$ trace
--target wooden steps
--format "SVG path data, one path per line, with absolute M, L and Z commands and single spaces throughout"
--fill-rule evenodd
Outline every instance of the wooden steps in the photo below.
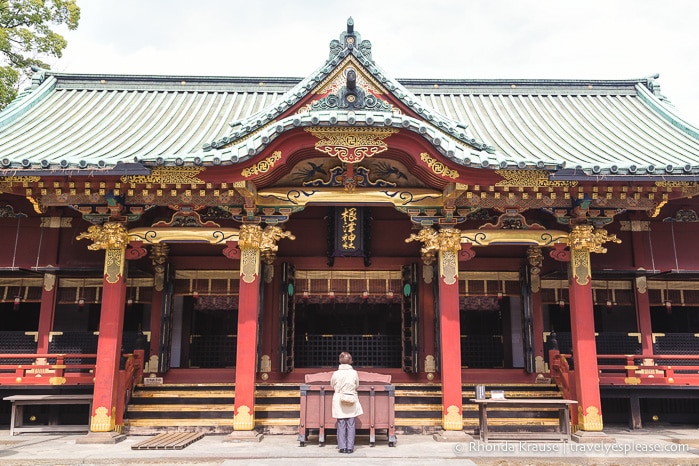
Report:
M 141 385 L 135 389 L 125 415 L 124 428 L 130 434 L 142 435 L 161 432 L 186 431 L 221 433 L 231 432 L 233 427 L 233 414 L 235 391 L 233 384 L 168 384 L 164 385 L 145 386 Z
M 168 384 L 160 386 L 138 386 L 134 393 L 126 414 L 124 427 L 129 433 L 142 434 L 167 431 L 199 431 L 217 433 L 227 433 L 233 431 L 234 384 Z M 442 392 L 440 384 L 414 384 L 400 383 L 395 385 L 395 425 L 404 432 L 421 432 L 437 430 L 442 424 Z M 293 432 L 299 425 L 300 384 L 258 384 L 255 393 L 255 424 L 268 431 Z M 489 410 L 489 424 L 496 429 L 501 428 L 515 431 L 519 428 L 548 428 L 558 424 L 557 412 L 553 410 L 528 411 L 504 407 Z M 555 384 L 486 384 L 486 396 L 490 396 L 491 390 L 504 390 L 506 398 L 563 398 Z M 470 384 L 462 386 L 463 414 L 463 427 L 468 430 L 476 430 L 478 425 L 478 406 L 469 400 L 475 397 L 475 385 Z

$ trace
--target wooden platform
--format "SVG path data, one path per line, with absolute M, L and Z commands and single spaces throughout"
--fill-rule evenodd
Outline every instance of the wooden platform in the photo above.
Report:
M 165 432 L 149 438 L 130 447 L 135 450 L 180 450 L 200 439 L 203 438 L 204 434 L 196 432 Z

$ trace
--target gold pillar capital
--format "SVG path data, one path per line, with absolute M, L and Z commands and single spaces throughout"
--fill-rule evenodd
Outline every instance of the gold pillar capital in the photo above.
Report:
M 571 262 L 570 266 L 573 280 L 580 285 L 586 285 L 589 283 L 591 276 L 590 253 L 606 253 L 607 249 L 601 245 L 607 242 L 621 243 L 621 240 L 614 235 L 601 228 L 595 228 L 591 225 L 587 224 L 573 226 L 569 235 L 568 242 L 571 253 Z
M 458 252 L 461 248 L 461 234 L 460 230 L 453 228 L 443 228 L 438 231 L 439 249 L 442 252 Z
M 423 262 L 425 266 L 431 266 L 434 262 L 436 255 L 439 254 L 440 262 L 440 276 L 444 279 L 447 284 L 454 284 L 458 278 L 458 253 L 461 249 L 461 234 L 460 230 L 453 228 L 444 228 L 437 230 L 430 227 L 424 227 L 416 234 L 411 234 L 405 241 L 406 243 L 414 241 L 418 241 L 422 243 L 421 253 Z
M 460 230 L 453 228 L 444 228 L 437 230 L 430 227 L 424 227 L 416 234 L 411 234 L 405 241 L 406 243 L 414 241 L 418 241 L 423 244 L 421 251 L 423 259 L 427 265 L 431 263 L 438 252 L 447 252 L 445 251 L 458 252 L 461 248 L 461 234 Z
M 598 253 L 606 253 L 607 249 L 601 245 L 607 242 L 621 243 L 621 240 L 617 238 L 615 234 L 610 234 L 602 228 L 595 228 L 591 225 L 587 224 L 582 224 L 573 226 L 569 235 L 568 242 L 571 251 L 582 251 Z
M 248 249 L 257 249 L 266 255 L 270 253 L 276 253 L 278 250 L 278 241 L 284 238 L 288 238 L 295 241 L 295 237 L 291 232 L 285 231 L 279 226 L 275 225 L 269 225 L 263 229 L 257 224 L 243 224 L 240 229 L 238 245 L 241 250 Z
M 92 245 L 88 245 L 88 249 L 93 250 L 125 249 L 129 243 L 129 236 L 124 224 L 113 222 L 109 222 L 102 225 L 93 225 L 89 227 L 87 231 L 82 233 L 75 238 L 78 240 L 85 239 L 89 239 L 93 241 Z
M 108 222 L 101 225 L 93 225 L 88 228 L 87 232 L 82 233 L 76 237 L 77 240 L 86 239 L 90 239 L 94 242 L 87 249 L 94 250 L 105 250 L 104 276 L 108 283 L 115 284 L 124 276 L 124 264 L 125 250 L 129 243 L 129 235 L 124 225 L 116 222 Z
M 278 248 L 277 242 L 284 238 L 295 240 L 295 236 L 291 232 L 283 231 L 281 227 L 276 225 L 269 225 L 263 229 L 257 224 L 243 224 L 240 229 L 238 245 L 242 252 L 241 261 L 241 275 L 244 282 L 249 283 L 253 282 L 260 269 L 260 257 L 262 257 L 266 265 L 271 266 L 275 259 Z M 271 281 L 271 270 L 268 266 L 268 271 L 266 279 L 267 282 Z
M 259 249 L 262 235 L 262 228 L 257 224 L 243 224 L 240 228 L 239 234 L 238 245 L 241 250 L 248 249 Z

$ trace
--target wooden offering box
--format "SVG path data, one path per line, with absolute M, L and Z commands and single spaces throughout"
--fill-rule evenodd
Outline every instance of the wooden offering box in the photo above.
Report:
M 391 376 L 382 374 L 358 371 L 360 382 L 358 390 L 359 400 L 364 412 L 356 420 L 356 431 L 368 430 L 370 446 L 375 446 L 376 430 L 386 430 L 389 446 L 395 446 L 396 442 L 395 429 L 395 386 L 390 384 Z M 322 447 L 326 440 L 326 429 L 336 429 L 336 419 L 332 417 L 332 399 L 334 391 L 330 385 L 330 380 L 333 372 L 324 372 L 305 375 L 305 384 L 300 387 L 300 419 L 298 440 L 303 447 L 308 440 L 309 430 L 318 429 L 319 443 Z

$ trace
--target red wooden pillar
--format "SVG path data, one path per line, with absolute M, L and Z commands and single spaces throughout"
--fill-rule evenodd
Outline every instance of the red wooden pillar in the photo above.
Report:
M 38 329 L 37 353 L 41 354 L 45 354 L 49 352 L 49 334 L 53 329 L 53 325 L 55 313 L 57 286 L 57 278 L 55 274 L 46 273 L 44 276 L 40 309 Z
M 90 433 L 120 433 L 123 425 L 117 425 L 117 403 L 120 359 L 122 354 L 121 349 L 126 294 L 125 259 L 125 250 L 128 243 L 128 235 L 123 225 L 118 223 L 107 223 L 101 226 L 91 226 L 86 233 L 79 235 L 77 239 L 89 238 L 93 240 L 93 244 L 87 247 L 94 250 L 105 249 L 105 259 L 102 298 L 94 389 L 90 428 Z
M 575 364 L 575 382 L 578 405 L 578 426 L 580 430 L 590 432 L 602 432 L 603 426 L 595 336 L 590 257 L 591 252 L 603 253 L 607 250 L 600 246 L 607 241 L 621 242 L 613 235 L 607 235 L 606 230 L 594 229 L 592 225 L 583 224 L 574 226 L 569 236 L 570 260 L 568 272 L 571 315 L 572 347 Z
M 463 431 L 462 391 L 460 324 L 458 279 L 458 255 L 461 248 L 459 231 L 451 228 L 444 228 L 438 231 L 439 237 L 439 310 L 441 374 L 443 398 L 443 428 L 447 431 Z
M 260 282 L 260 252 L 259 247 L 261 235 L 261 228 L 257 225 L 241 225 L 238 245 L 241 251 L 237 341 L 235 395 L 234 418 L 234 430 L 249 431 L 254 430 L 254 397 L 256 370 L 257 325 L 258 321 Z
M 575 365 L 575 376 L 576 392 L 578 399 L 578 420 L 580 429 L 588 431 L 601 431 L 603 426 L 602 422 L 601 401 L 599 387 L 599 379 L 596 350 L 592 290 L 590 277 L 583 279 L 573 271 L 572 265 L 576 256 L 587 255 L 587 260 L 589 265 L 589 253 L 585 251 L 576 253 L 572 252 L 571 265 L 569 272 L 570 314 L 571 321 L 572 348 Z
M 252 431 L 255 425 L 254 412 L 254 396 L 257 366 L 257 341 L 258 329 L 259 295 L 261 291 L 261 253 L 265 254 L 266 261 L 272 262 L 277 249 L 276 241 L 285 237 L 295 239 L 289 232 L 283 232 L 279 226 L 267 226 L 264 232 L 258 224 L 241 225 L 238 244 L 241 252 L 240 263 L 240 278 L 237 341 L 234 420 L 234 431 Z
M 634 283 L 634 291 L 635 305 L 637 320 L 637 329 L 641 336 L 641 341 L 642 355 L 649 356 L 653 354 L 653 341 L 649 298 L 647 290 L 647 282 L 645 276 L 638 276 Z M 632 244 L 633 258 L 634 265 L 638 270 L 642 270 L 652 264 L 652 260 L 649 256 L 649 246 L 648 235 L 650 235 L 650 224 L 646 219 L 646 214 L 641 212 L 634 212 L 629 215 L 631 219 L 628 223 L 627 229 L 631 231 L 630 235 Z

